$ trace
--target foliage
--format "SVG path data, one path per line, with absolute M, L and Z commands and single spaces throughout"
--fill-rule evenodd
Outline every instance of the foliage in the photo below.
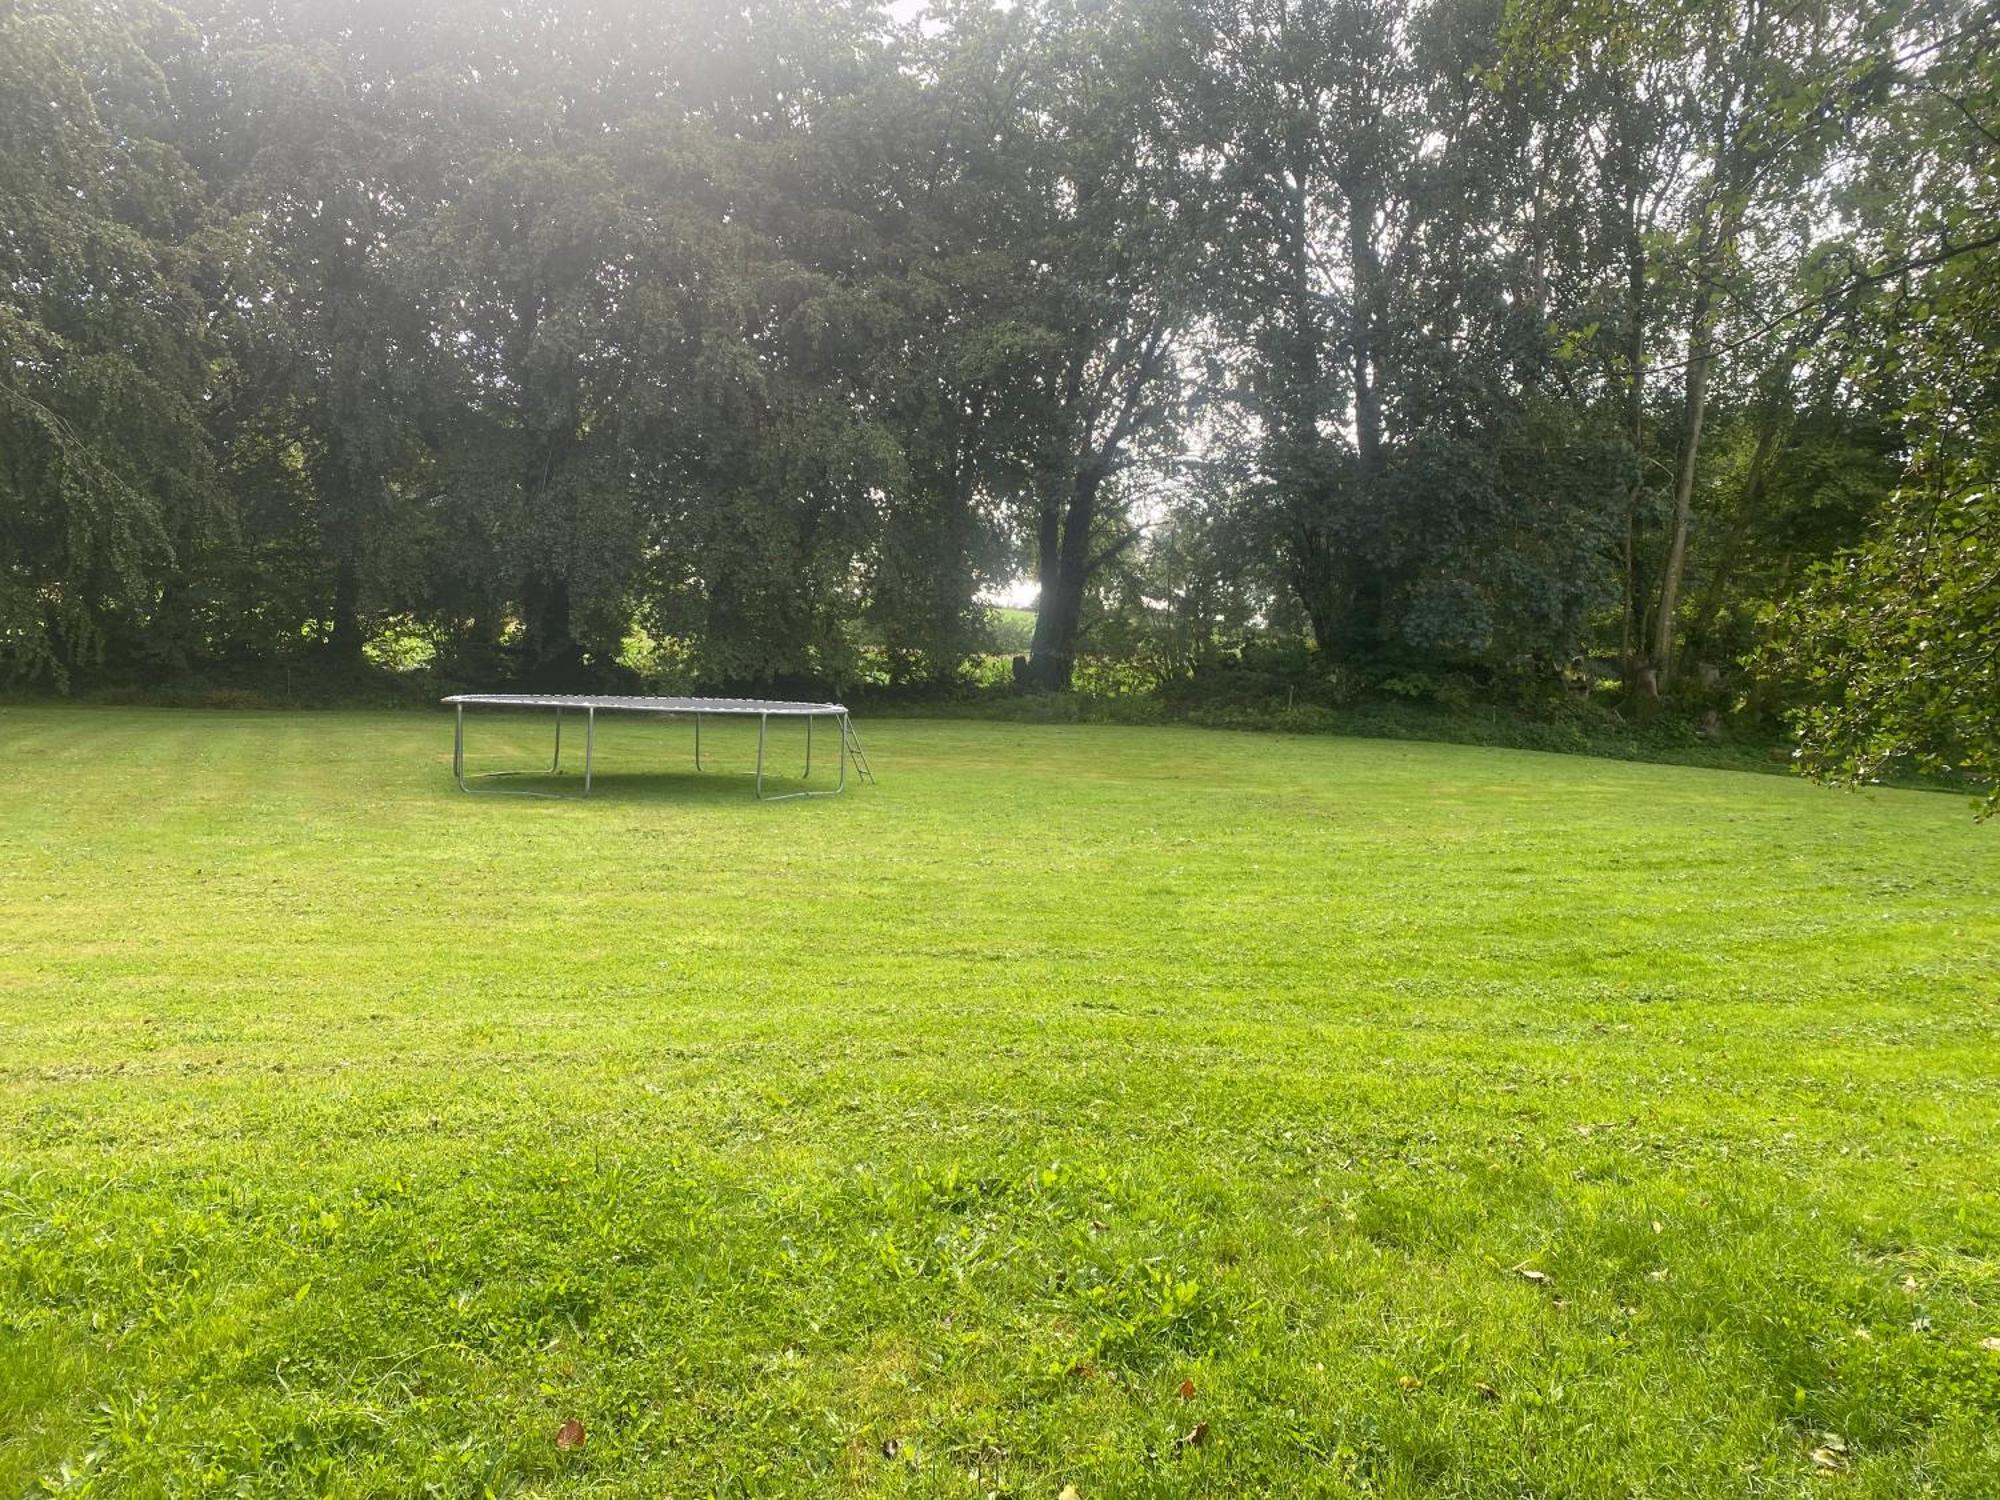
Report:
M 1985 789 L 1984 812 L 2000 811 L 2000 495 L 1983 487 L 1937 496 L 1905 492 L 1880 532 L 1863 547 L 1826 568 L 1785 610 L 1769 650 L 1776 661 L 1800 673 L 1797 723 L 1805 768 L 1823 779 L 1873 782 L 1903 766 L 1967 777 Z
M 1991 11 L 1965 0 L 1853 3 L 1300 0 L 951 0 L 924 9 L 765 0 L 586 9 L 547 0 L 352 7 L 273 0 L 14 0 L 0 29 L 0 668 L 14 684 L 140 687 L 241 672 L 313 673 L 364 693 L 384 636 L 418 635 L 437 670 L 484 683 L 631 683 L 630 638 L 674 643 L 656 679 L 825 691 L 868 682 L 947 697 L 990 666 L 984 602 L 1027 578 L 1038 587 L 1024 683 L 1059 691 L 1083 672 L 1182 684 L 1254 633 L 1298 636 L 1364 686 L 1618 673 L 1629 713 L 1701 714 L 1743 696 L 1762 714 L 1842 683 L 1758 648 L 1821 563 L 1924 532 L 1899 493 L 1989 489 L 1990 342 L 1995 94 Z M 1985 730 L 1961 719 L 1938 756 L 1970 765 Z
M 1763 661 L 1795 689 L 1803 765 L 1814 774 L 1847 782 L 1874 780 L 1901 763 L 1962 774 L 1986 789 L 1985 812 L 2000 810 L 2000 486 L 2000 171 L 2000 145 L 1985 120 L 2000 102 L 2000 58 L 1986 37 L 1953 31 L 1947 15 L 1930 41 L 1923 90 L 1898 104 L 1881 174 L 1854 185 L 1858 212 L 1888 257 L 1906 262 L 1897 275 L 1880 277 L 1856 316 L 1883 339 L 1856 370 L 1861 382 L 1896 405 L 1912 448 L 1909 477 L 1864 543 L 1821 568 L 1810 586 L 1783 604 Z
M 200 551 L 226 534 L 201 408 L 223 386 L 212 302 L 195 283 L 213 275 L 226 250 L 210 204 L 181 154 L 151 129 L 168 107 L 164 77 L 147 43 L 173 39 L 169 16 L 143 3 L 105 8 L 19 2 L 0 10 L 0 663 L 12 674 L 63 683 L 124 645 L 156 603 L 185 605 L 186 572 Z M 146 644 L 168 658 L 180 643 L 162 629 Z

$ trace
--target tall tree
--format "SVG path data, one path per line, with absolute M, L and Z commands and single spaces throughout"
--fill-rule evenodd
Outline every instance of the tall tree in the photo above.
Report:
M 229 527 L 204 423 L 204 402 L 226 378 L 217 290 L 229 247 L 202 184 L 174 142 L 174 98 L 152 52 L 176 23 L 168 13 L 145 3 L 99 7 L 19 2 L 0 10 L 0 661 L 10 674 L 63 684 L 122 644 L 127 655 L 170 646 L 159 608 L 199 552 L 226 539 Z
M 1905 481 L 1865 543 L 1821 567 L 1813 583 L 1783 605 L 1762 665 L 1794 693 L 1804 769 L 1826 779 L 1863 783 L 1904 768 L 1960 774 L 1985 790 L 1984 812 L 2000 811 L 2000 406 L 2000 55 L 1991 11 L 1952 3 L 1923 11 L 1901 41 L 1887 103 L 1863 134 L 1863 168 L 1846 183 L 1843 200 L 1857 221 L 1856 249 L 1867 254 L 1809 302 L 1855 304 L 1861 320 L 1859 379 L 1896 401 L 1910 459 Z
M 1191 319 L 1190 270 L 1199 243 L 1203 163 L 1189 160 L 1175 139 L 1166 74 L 1168 36 L 1160 14 L 1051 1 L 1043 6 L 955 11 L 954 23 L 985 56 L 1007 110 L 995 119 L 993 144 L 972 161 L 985 231 L 1007 245 L 1009 276 L 993 297 L 987 336 L 992 408 L 985 422 L 1025 537 L 1039 594 L 1028 676 L 1042 688 L 1067 689 L 1074 670 L 1086 591 L 1101 569 L 1140 536 L 1123 512 L 1147 465 L 1167 457 L 1186 397 L 1176 344 Z

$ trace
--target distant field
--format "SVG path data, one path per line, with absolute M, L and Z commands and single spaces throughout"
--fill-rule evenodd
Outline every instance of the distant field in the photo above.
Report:
M 1987 1496 L 2000 1486 L 2000 825 L 1975 826 L 1962 796 L 1908 792 L 1843 795 L 1772 777 L 1447 746 L 1173 730 L 892 721 L 860 724 L 882 782 L 838 799 L 758 805 L 739 775 L 691 775 L 683 727 L 607 720 L 590 803 L 459 796 L 444 716 L 5 709 L 0 734 L 0 1494 L 296 1494 L 1083 1496 Z M 545 724 L 483 719 L 471 744 L 479 762 L 543 754 Z M 741 725 L 704 735 L 715 761 L 748 770 Z

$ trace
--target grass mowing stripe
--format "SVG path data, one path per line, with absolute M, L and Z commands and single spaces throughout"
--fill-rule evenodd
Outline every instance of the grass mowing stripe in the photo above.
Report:
M 705 732 L 701 778 L 676 727 L 607 718 L 592 802 L 462 798 L 449 785 L 450 721 L 422 714 L 255 714 L 11 708 L 0 715 L 0 1493 L 701 1494 L 1485 1495 L 1990 1494 L 2000 1466 L 2000 1310 L 2000 834 L 1947 794 L 1838 795 L 1774 778 L 1450 746 L 1148 729 L 897 720 L 863 728 L 883 782 L 839 799 L 761 806 L 748 796 L 749 735 Z M 468 737 L 475 765 L 536 765 L 547 721 L 482 715 Z

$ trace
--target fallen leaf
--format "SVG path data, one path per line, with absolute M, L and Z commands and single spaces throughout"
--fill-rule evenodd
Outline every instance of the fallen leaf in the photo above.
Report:
M 1187 1401 L 1194 1399 L 1196 1392 L 1196 1387 L 1191 1378 L 1187 1378 L 1182 1381 L 1177 1390 L 1177 1395 L 1180 1400 Z
M 1920 1284 L 1913 1274 L 1907 1274 L 1900 1286 L 1905 1292 L 1913 1295 L 1920 1290 Z
M 1094 1366 L 1086 1362 L 1078 1362 L 1070 1367 L 1069 1374 L 1073 1379 L 1087 1380 L 1093 1378 L 1097 1372 Z
M 1848 1447 L 1839 1434 L 1831 1432 L 1822 1433 L 1822 1446 L 1835 1454 L 1844 1454 L 1848 1453 Z
M 1537 1269 L 1520 1267 L 1516 1270 L 1521 1277 L 1539 1285 L 1551 1284 L 1552 1279 L 1547 1273 Z
M 1403 1390 L 1410 1391 L 1420 1389 L 1423 1383 L 1420 1378 L 1407 1374 L 1398 1377 L 1397 1383 Z
M 1657 1219 L 1652 1219 L 1650 1225 L 1652 1232 L 1656 1235 L 1661 1235 L 1664 1231 L 1664 1227 L 1663 1222 Z
M 1202 1446 L 1208 1437 L 1208 1423 L 1203 1421 L 1197 1423 L 1187 1434 L 1175 1440 L 1174 1449 L 1176 1455 L 1185 1448 Z
M 572 1417 L 564 1422 L 559 1428 L 555 1436 L 555 1445 L 560 1450 L 573 1450 L 584 1445 L 586 1438 L 585 1428 L 579 1419 Z
M 1058 1500 L 1081 1500 L 1080 1493 L 1074 1484 L 1066 1484 L 1058 1495 Z
M 880 1446 L 881 1455 L 886 1460 L 895 1460 L 901 1451 L 901 1441 L 893 1436 L 883 1440 Z
M 1826 1447 L 1819 1447 L 1811 1450 L 1809 1457 L 1817 1469 L 1826 1472 L 1842 1472 L 1847 1468 L 1846 1461 L 1842 1455 Z
M 1490 1402 L 1497 1402 L 1501 1399 L 1500 1394 L 1495 1387 L 1488 1383 L 1482 1381 L 1475 1383 L 1475 1390 L 1485 1399 Z
M 1648 1279 L 1658 1282 L 1664 1282 L 1670 1279 L 1671 1273 L 1668 1268 L 1663 1267 L 1648 1271 Z
M 1980 1347 L 1984 1350 L 1991 1352 L 2000 1352 L 2000 1337 L 1988 1337 L 1981 1340 Z

